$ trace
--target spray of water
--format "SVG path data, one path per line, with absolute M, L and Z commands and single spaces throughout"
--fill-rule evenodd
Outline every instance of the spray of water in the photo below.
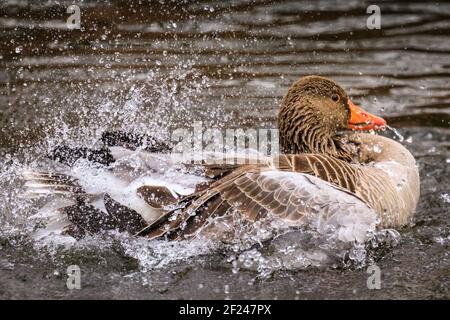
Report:
M 110 100 L 107 93 L 86 106 L 84 100 L 77 100 L 79 107 L 75 110 L 62 111 L 45 125 L 45 139 L 30 148 L 22 155 L 3 155 L 0 160 L 0 185 L 3 191 L 0 197 L 0 239 L 10 238 L 10 235 L 28 234 L 36 227 L 35 221 L 28 219 L 44 204 L 46 199 L 28 199 L 21 197 L 23 189 L 20 173 L 24 168 L 51 169 L 51 163 L 45 161 L 45 153 L 58 144 L 93 147 L 104 130 L 119 129 L 150 134 L 159 138 L 165 138 L 163 132 L 173 123 L 180 123 L 187 126 L 197 119 L 224 119 L 220 114 L 212 113 L 196 98 L 212 84 L 209 80 L 186 67 L 175 70 L 168 75 L 161 74 L 156 70 L 146 74 L 146 85 L 134 86 L 120 96 L 122 100 Z M 120 246 L 123 253 L 137 260 L 143 272 L 150 269 L 163 268 L 172 263 L 194 259 L 200 255 L 225 252 L 227 257 L 225 261 L 233 272 L 241 270 L 254 270 L 262 277 L 268 277 L 276 270 L 296 270 L 314 266 L 335 265 L 349 260 L 362 266 L 369 256 L 364 245 L 336 240 L 335 234 L 321 235 L 314 230 L 306 228 L 293 233 L 284 235 L 273 242 L 269 240 L 279 232 L 279 227 L 262 227 L 254 234 L 249 233 L 244 227 L 236 231 L 240 242 L 229 244 L 212 244 L 205 245 L 204 241 L 173 243 L 162 241 L 150 242 L 143 238 L 136 238 L 127 234 L 110 233 L 105 243 L 104 236 L 96 236 L 73 243 L 68 247 L 61 246 L 57 239 L 52 243 L 35 243 L 35 248 L 50 255 L 56 260 L 68 252 L 83 250 L 93 246 L 105 251 L 110 250 L 112 241 Z M 403 141 L 403 137 L 393 128 L 388 127 Z M 214 105 L 214 110 L 221 110 Z M 172 110 L 182 110 L 176 113 Z
M 392 131 L 398 139 L 400 141 L 398 142 L 403 142 L 405 140 L 403 135 L 399 133 L 397 129 L 394 128 L 387 125 L 386 124 L 386 128 Z

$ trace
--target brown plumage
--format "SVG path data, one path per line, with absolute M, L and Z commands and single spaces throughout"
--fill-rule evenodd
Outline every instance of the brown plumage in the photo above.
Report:
M 419 195 L 419 178 L 414 158 L 404 147 L 392 140 L 379 136 L 342 132 L 350 127 L 355 130 L 377 129 L 385 124 L 383 120 L 367 113 L 352 104 L 344 90 L 331 80 L 316 76 L 309 76 L 301 79 L 291 86 L 280 107 L 278 122 L 280 133 L 280 145 L 284 154 L 272 158 L 255 165 L 245 165 L 233 170 L 220 172 L 223 177 L 208 188 L 192 196 L 192 200 L 184 204 L 182 208 L 168 214 L 172 219 L 156 225 L 150 225 L 139 233 L 149 238 L 156 238 L 164 235 L 169 239 L 184 239 L 193 237 L 205 230 L 215 221 L 211 218 L 224 215 L 232 208 L 238 210 L 245 220 L 252 222 L 269 215 L 275 219 L 282 219 L 296 225 L 317 210 L 308 206 L 320 204 L 330 217 L 339 210 L 344 211 L 361 210 L 377 214 L 383 227 L 395 227 L 405 224 L 413 214 Z M 350 200 L 328 199 L 310 200 L 315 197 L 308 188 L 313 185 L 322 189 L 333 188 L 344 198 L 350 196 Z M 403 184 L 400 188 L 397 180 L 401 180 Z M 206 164 L 205 173 L 210 170 Z M 298 184 L 297 180 L 306 180 Z
M 107 148 L 107 157 L 89 150 L 76 153 L 75 157 L 94 155 L 97 163 L 109 163 L 119 157 L 119 163 L 108 171 L 102 171 L 100 177 L 113 184 L 123 182 L 124 195 L 110 187 L 110 195 L 104 195 L 105 190 L 85 191 L 91 185 L 85 181 L 84 188 L 70 174 L 29 172 L 25 174 L 28 185 L 36 194 L 59 194 L 73 198 L 71 205 L 60 208 L 72 224 L 67 231 L 77 237 L 107 229 L 124 230 L 153 239 L 161 237 L 170 240 L 188 239 L 204 236 L 232 242 L 234 232 L 242 225 L 249 227 L 267 222 L 282 223 L 290 228 L 311 224 L 321 231 L 334 230 L 346 241 L 364 241 L 368 229 L 377 216 L 381 227 L 396 227 L 406 224 L 413 214 L 419 197 L 419 174 L 413 156 L 400 144 L 390 139 L 372 134 L 356 133 L 351 131 L 376 130 L 385 127 L 384 120 L 368 113 L 352 103 L 345 91 L 332 80 L 317 76 L 309 76 L 300 79 L 290 87 L 280 106 L 278 120 L 281 154 L 263 158 L 254 164 L 237 165 L 210 163 L 205 159 L 199 168 L 206 180 L 193 175 L 198 180 L 191 190 L 177 192 L 157 179 L 152 180 L 155 185 L 142 184 L 137 177 L 143 173 L 157 175 L 163 167 L 171 173 L 167 154 L 152 152 L 131 153 L 127 150 Z M 135 137 L 128 138 L 122 134 L 108 136 L 107 147 L 116 142 L 134 145 L 142 140 Z M 198 166 L 183 164 L 185 171 L 198 174 Z M 123 162 L 130 155 L 137 156 L 138 162 Z M 142 161 L 144 166 L 139 170 L 133 166 Z M 117 181 L 113 173 L 118 173 L 123 180 Z M 187 179 L 184 170 L 178 180 Z

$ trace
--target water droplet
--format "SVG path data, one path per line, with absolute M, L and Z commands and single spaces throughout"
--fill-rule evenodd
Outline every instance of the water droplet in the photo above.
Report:
M 229 285 L 225 285 L 224 288 L 224 292 L 225 294 L 229 294 L 230 293 L 230 289 Z
M 20 53 L 23 51 L 23 46 L 19 46 L 15 48 L 15 52 L 19 54 Z
M 394 128 L 387 125 L 386 126 L 387 128 L 394 132 L 394 133 L 398 138 L 400 142 L 403 142 L 404 141 L 404 137 Z
M 382 149 L 380 145 L 376 144 L 373 146 L 373 148 L 374 152 L 379 153 L 381 153 Z
M 446 193 L 442 193 L 441 196 L 440 196 L 442 200 L 446 203 L 450 203 L 450 195 Z

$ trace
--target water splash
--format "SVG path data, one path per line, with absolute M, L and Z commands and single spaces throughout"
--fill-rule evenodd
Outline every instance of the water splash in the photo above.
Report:
M 442 193 L 440 196 L 440 197 L 443 201 L 445 203 L 450 203 L 450 195 L 447 193 Z
M 393 132 L 397 138 L 398 138 L 399 142 L 403 142 L 405 140 L 403 135 L 400 134 L 397 129 L 394 128 L 389 126 L 390 125 L 386 125 L 386 129 L 387 128 Z M 411 141 L 412 143 L 412 140 Z
M 331 229 L 325 233 L 321 233 L 312 225 L 293 231 L 283 223 L 270 222 L 263 219 L 251 225 L 242 220 L 242 216 L 236 212 L 233 216 L 238 226 L 235 230 L 235 241 L 231 243 L 223 243 L 216 241 L 207 241 L 203 238 L 193 241 L 169 242 L 160 240 L 150 241 L 144 238 L 138 238 L 125 233 L 112 232 L 85 238 L 77 242 L 67 242 L 61 237 L 52 237 L 47 239 L 35 240 L 33 247 L 42 254 L 51 256 L 54 261 L 59 261 L 64 256 L 70 253 L 85 252 L 111 252 L 113 247 L 119 247 L 123 255 L 136 260 L 142 273 L 157 269 L 164 269 L 171 265 L 196 263 L 201 257 L 206 255 L 213 256 L 219 254 L 224 255 L 223 261 L 230 271 L 236 273 L 242 270 L 249 270 L 255 272 L 258 278 L 267 279 L 275 272 L 283 270 L 299 270 L 313 267 L 340 266 L 344 267 L 365 265 L 371 254 L 364 244 L 339 240 L 336 231 Z M 15 206 L 14 211 L 15 216 L 10 220 L 15 229 L 9 228 L 11 232 L 26 232 L 31 233 L 35 225 L 28 217 L 38 208 L 42 206 L 41 202 L 21 200 L 18 195 L 20 188 L 14 188 L 17 192 L 10 195 L 7 202 Z M 0 176 L 5 181 L 20 180 L 18 174 L 25 166 L 15 159 L 11 158 L 6 170 Z M 45 163 L 41 159 L 37 159 L 34 164 L 41 166 Z M 370 236 L 370 242 L 382 242 Z M 16 224 L 21 218 L 23 225 Z
M 204 106 L 200 98 L 211 84 L 210 80 L 187 66 L 176 68 L 168 74 L 161 74 L 156 68 L 145 75 L 145 84 L 133 86 L 120 94 L 120 99 L 115 100 L 110 97 L 109 91 L 88 102 L 72 95 L 66 98 L 79 106 L 75 109 L 69 108 L 54 116 L 44 125 L 45 138 L 39 143 L 28 149 L 22 157 L 5 156 L 0 159 L 0 186 L 5 190 L 0 199 L 0 219 L 2 223 L 0 236 L 26 234 L 32 231 L 36 225 L 29 218 L 42 204 L 42 200 L 30 200 L 19 197 L 23 191 L 20 173 L 25 167 L 45 169 L 50 168 L 52 164 L 44 161 L 45 154 L 55 146 L 62 143 L 69 146 L 81 146 L 94 147 L 103 131 L 117 129 L 150 134 L 159 138 L 164 138 L 165 129 L 173 123 L 189 126 L 196 119 L 212 119 L 210 125 L 216 125 L 218 120 L 224 118 L 219 114 L 221 108 L 213 105 L 214 112 Z M 172 264 L 193 262 L 203 255 L 225 254 L 224 261 L 233 273 L 242 270 L 254 270 L 260 278 L 266 278 L 275 272 L 281 270 L 298 270 L 313 266 L 348 265 L 348 261 L 362 265 L 369 255 L 364 245 L 337 240 L 332 234 L 323 235 L 312 228 L 305 228 L 292 233 L 280 233 L 284 226 L 266 225 L 261 221 L 252 234 L 243 223 L 241 229 L 236 229 L 236 237 L 239 241 L 232 244 L 226 244 L 201 240 L 185 242 L 148 241 L 144 238 L 136 238 L 124 233 L 109 232 L 102 236 L 89 237 L 68 246 L 57 238 L 50 242 L 40 241 L 33 242 L 34 248 L 58 261 L 69 252 L 88 251 L 92 249 L 103 252 L 110 252 L 112 247 L 118 246 L 123 254 L 137 260 L 141 273 L 154 269 L 163 269 Z M 85 96 L 84 88 L 76 93 L 81 97 Z M 275 240 L 271 241 L 274 235 L 278 235 Z M 180 110 L 177 114 L 172 110 Z

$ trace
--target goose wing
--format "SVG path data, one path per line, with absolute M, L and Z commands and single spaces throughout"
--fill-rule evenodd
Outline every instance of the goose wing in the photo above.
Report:
M 367 222 L 374 218 L 374 212 L 368 205 L 353 193 L 357 184 L 356 172 L 357 168 L 349 166 L 345 169 L 333 167 L 340 163 L 320 155 L 281 155 L 264 164 L 243 166 L 213 184 L 210 189 L 200 193 L 191 201 L 182 208 L 173 212 L 166 221 L 148 227 L 141 232 L 150 238 L 155 238 L 165 234 L 169 239 L 189 238 L 198 234 L 205 227 L 214 222 L 210 218 L 224 215 L 229 208 L 234 208 L 238 210 L 245 220 L 252 222 L 268 215 L 280 219 L 292 225 L 302 225 L 306 222 L 314 222 L 320 225 L 337 225 L 350 227 L 350 223 L 357 222 L 359 218 Z M 352 175 L 352 179 L 344 175 Z M 357 234 L 360 239 L 362 234 Z

